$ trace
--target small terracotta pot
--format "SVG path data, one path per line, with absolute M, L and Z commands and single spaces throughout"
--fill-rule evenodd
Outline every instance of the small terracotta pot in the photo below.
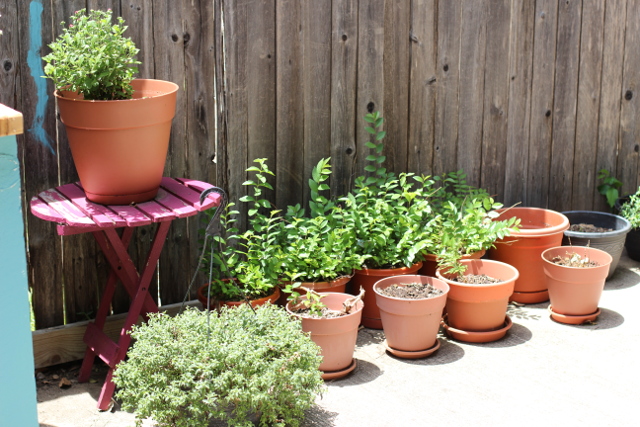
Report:
M 303 331 L 309 332 L 312 340 L 320 347 L 323 360 L 319 369 L 324 372 L 323 378 L 328 379 L 340 378 L 346 375 L 356 367 L 353 358 L 358 332 L 358 328 L 362 317 L 363 302 L 359 301 L 352 312 L 344 316 L 332 318 L 318 319 L 303 317 L 292 312 L 288 302 L 286 306 L 287 311 L 301 320 Z M 353 295 L 342 293 L 326 293 L 321 301 L 331 310 L 341 310 L 345 301 L 353 297 Z
M 353 276 L 353 272 L 351 275 L 341 277 L 332 281 L 326 282 L 302 282 L 301 286 L 315 291 L 319 293 L 335 292 L 336 293 L 345 293 L 347 285 Z M 277 304 L 284 307 L 290 294 L 290 293 L 285 292 L 284 287 L 293 282 L 283 282 L 279 284 L 281 290 L 279 300 L 278 298 Z
M 497 212 L 505 212 L 496 220 L 504 220 L 514 217 L 521 218 L 520 231 L 495 242 L 495 248 L 489 250 L 489 258 L 506 263 L 516 268 L 520 274 L 519 278 L 516 282 L 514 292 L 510 300 L 522 303 L 536 303 L 547 301 L 549 297 L 543 270 L 543 262 L 540 256 L 543 251 L 549 248 L 561 245 L 564 231 L 569 227 L 569 220 L 561 213 L 546 209 L 524 207 L 520 208 L 502 209 Z
M 482 259 L 478 260 L 464 260 L 460 262 L 468 268 L 464 274 L 486 275 L 502 281 L 494 284 L 467 284 L 453 281 L 451 276 L 439 270 L 435 274 L 449 285 L 450 289 L 447 300 L 446 308 L 448 321 L 448 325 L 458 330 L 470 332 L 483 332 L 497 330 L 503 328 L 505 324 L 507 306 L 514 289 L 515 283 L 519 276 L 518 270 L 510 265 L 498 261 Z
M 424 256 L 423 265 L 418 272 L 421 275 L 433 277 L 436 277 L 436 271 L 438 267 L 437 256 L 432 254 L 425 254 Z M 461 259 L 480 259 L 486 253 L 485 249 L 471 254 L 464 254 Z
M 402 275 L 381 279 L 373 286 L 388 347 L 407 352 L 415 352 L 433 348 L 436 344 L 438 332 L 449 290 L 449 286 L 444 281 L 431 277 L 419 275 Z M 417 283 L 428 284 L 444 292 L 440 295 L 432 298 L 422 299 L 404 299 L 385 296 L 382 291 L 392 285 L 405 286 L 409 283 Z
M 382 324 L 379 310 L 376 303 L 376 298 L 373 289 L 374 284 L 379 280 L 383 278 L 400 275 L 415 274 L 421 267 L 423 262 L 419 262 L 411 266 L 392 269 L 363 269 L 355 271 L 354 276 L 351 280 L 353 287 L 352 292 L 357 295 L 362 287 L 365 290 L 364 301 L 365 306 L 362 317 L 362 325 L 369 328 L 376 329 L 382 329 Z
M 147 79 L 132 80 L 133 99 L 125 100 L 101 101 L 84 100 L 76 93 L 65 91 L 55 91 L 61 119 L 65 127 L 74 162 L 83 188 L 89 200 L 104 204 L 126 204 L 143 202 L 155 198 L 162 179 L 168 149 L 172 120 L 175 114 L 178 86 L 171 82 Z
M 272 294 L 262 298 L 251 300 L 250 301 L 251 306 L 255 307 L 263 305 L 269 302 L 273 304 L 277 301 L 280 296 L 280 289 L 276 286 Z M 212 297 L 210 300 L 209 307 L 214 310 L 218 301 L 221 306 L 234 307 L 247 303 L 244 301 L 219 301 Z M 204 284 L 197 290 L 197 297 L 203 308 L 206 309 L 207 305 L 207 292 L 208 284 Z M 227 281 L 230 279 L 222 279 Z
M 611 254 L 599 249 L 588 247 L 575 247 L 562 246 L 548 249 L 542 253 L 541 258 L 544 264 L 544 272 L 546 276 L 549 291 L 552 314 L 552 318 L 562 323 L 577 323 L 562 321 L 562 316 L 554 316 L 554 313 L 565 316 L 589 316 L 597 312 L 599 302 L 612 261 Z M 554 257 L 567 255 L 565 254 L 574 252 L 581 256 L 585 256 L 599 264 L 597 267 L 584 267 L 586 268 L 562 266 L 551 262 Z

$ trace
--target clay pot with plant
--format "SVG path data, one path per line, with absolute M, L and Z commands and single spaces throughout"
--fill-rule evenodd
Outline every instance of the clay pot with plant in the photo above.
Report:
M 319 368 L 323 373 L 322 378 L 326 380 L 342 378 L 352 372 L 356 367 L 356 362 L 353 356 L 362 315 L 364 290 L 357 296 L 341 293 L 319 293 L 309 289 L 299 288 L 292 291 L 285 309 L 302 322 L 302 330 L 309 333 L 312 340 L 321 348 L 322 362 Z M 304 291 L 306 295 L 300 295 L 298 291 Z
M 455 264 L 444 265 L 435 272 L 438 278 L 446 282 L 450 288 L 445 309 L 446 313 L 443 323 L 446 332 L 455 339 L 467 342 L 489 342 L 501 339 L 512 326 L 512 321 L 506 313 L 509 300 L 513 292 L 515 283 L 519 276 L 518 270 L 512 266 L 499 261 L 480 259 L 458 260 Z
M 106 204 L 126 204 L 143 202 L 155 198 L 161 182 L 168 149 L 172 120 L 175 114 L 177 85 L 167 81 L 134 78 L 139 62 L 135 58 L 138 50 L 133 42 L 123 35 L 127 28 L 121 17 L 112 25 L 112 11 L 91 10 L 87 13 L 83 8 L 70 17 L 71 23 L 50 46 L 51 52 L 42 59 L 46 62 L 45 77 L 53 81 L 60 118 L 65 127 L 73 159 L 83 188 L 90 201 Z
M 570 324 L 580 324 L 595 320 L 600 313 L 598 305 L 611 264 L 612 258 L 610 254 L 600 249 L 589 247 L 575 247 L 561 246 L 545 250 L 541 255 L 544 265 L 544 271 L 547 281 L 550 299 L 549 310 L 552 318 L 558 322 Z
M 380 312 L 382 324 L 386 340 L 386 349 L 392 354 L 401 358 L 413 359 L 427 357 L 436 351 L 440 346 L 437 336 L 449 289 L 448 285 L 443 281 L 432 277 L 417 275 L 402 275 L 380 279 L 373 287 Z
M 358 253 L 367 257 L 364 267 L 356 271 L 351 283 L 353 287 L 352 292 L 357 293 L 361 289 L 365 290 L 365 305 L 362 324 L 368 328 L 382 329 L 382 324 L 373 289 L 374 283 L 385 277 L 415 273 L 421 266 L 421 252 L 426 247 L 431 217 L 431 209 L 427 200 L 418 196 L 416 186 L 410 181 L 414 174 L 403 173 L 397 176 L 381 166 L 385 159 L 382 141 L 386 133 L 379 129 L 384 121 L 377 112 L 365 115 L 365 119 L 370 125 L 365 128 L 373 137 L 373 141 L 367 142 L 366 146 L 374 151 L 367 157 L 368 165 L 364 168 L 371 175 L 355 178 L 355 189 L 341 200 L 345 207 L 345 219 L 349 228 L 355 230 Z

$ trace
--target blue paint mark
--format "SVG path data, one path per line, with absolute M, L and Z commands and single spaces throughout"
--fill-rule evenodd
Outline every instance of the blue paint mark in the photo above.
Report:
M 41 1 L 32 1 L 30 4 L 30 26 L 29 30 L 30 38 L 30 45 L 27 58 L 27 62 L 36 87 L 36 97 L 37 101 L 35 115 L 29 132 L 55 155 L 52 140 L 45 131 L 43 126 L 45 118 L 46 107 L 48 102 L 49 97 L 47 93 L 46 80 L 42 77 L 44 74 L 41 57 L 42 39 L 42 17 L 43 7 Z

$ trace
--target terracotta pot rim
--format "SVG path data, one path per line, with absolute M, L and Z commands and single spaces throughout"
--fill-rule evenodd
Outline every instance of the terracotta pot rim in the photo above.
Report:
M 355 270 L 349 275 L 344 275 L 330 281 L 311 281 L 313 282 L 305 281 L 282 281 L 277 283 L 280 285 L 286 285 L 294 283 L 302 283 L 300 284 L 310 283 L 316 285 L 328 285 L 328 287 L 335 287 L 341 285 L 343 281 L 347 281 L 351 279 L 355 274 Z
M 55 98 L 66 101 L 80 102 L 83 103 L 99 103 L 122 102 L 138 102 L 143 101 L 146 99 L 156 97 L 154 96 L 148 96 L 141 98 L 137 98 L 114 100 L 87 100 L 80 98 L 76 98 L 66 97 L 62 95 L 61 90 L 57 89 L 54 92 Z M 139 84 L 144 84 L 148 82 L 152 82 L 156 83 L 165 84 L 171 88 L 164 91 L 155 96 L 157 96 L 170 94 L 178 91 L 179 87 L 176 83 L 169 81 L 158 79 L 132 79 L 132 85 L 136 82 Z M 135 93 L 135 87 L 134 90 Z
M 364 302 L 360 300 L 353 311 L 343 316 L 330 318 L 315 318 L 305 317 L 299 314 L 292 312 L 290 309 L 291 302 L 289 300 L 285 306 L 286 311 L 293 316 L 295 316 L 301 319 L 329 321 L 340 321 L 340 320 L 353 315 L 356 315 L 363 310 L 364 306 Z M 346 296 L 345 301 L 351 298 L 355 298 L 355 296 L 347 293 L 333 292 L 323 292 L 322 295 L 331 295 Z M 301 298 L 305 298 L 303 295 Z
M 516 268 L 509 264 L 499 261 L 494 260 L 476 259 L 472 259 L 468 260 L 463 260 L 460 262 L 464 264 L 481 262 L 484 263 L 488 263 L 496 265 L 500 265 L 506 268 L 512 272 L 515 276 L 504 279 L 499 282 L 490 284 L 468 284 L 455 281 L 446 278 L 440 270 L 441 269 L 436 270 L 436 274 L 439 279 L 444 280 L 447 284 L 457 286 L 463 288 L 486 288 L 505 285 L 505 283 L 514 282 L 519 278 L 519 272 Z
M 396 275 L 396 273 L 402 274 L 403 271 L 416 271 L 423 265 L 422 261 L 420 261 L 415 263 L 409 267 L 402 267 L 389 269 L 366 268 L 355 270 L 355 274 L 367 275 L 368 276 L 389 276 Z
M 249 300 L 254 301 L 265 299 L 270 299 L 276 293 L 279 297 L 280 291 L 279 286 L 274 286 L 271 293 L 263 297 Z M 198 287 L 197 294 L 199 296 L 206 301 L 207 297 L 204 292 L 204 290 L 209 284 L 210 283 L 206 283 Z M 237 301 L 223 300 L 219 300 L 220 304 L 229 303 L 244 303 L 244 300 Z M 237 282 L 237 279 L 226 278 L 221 280 L 227 282 L 232 280 Z M 213 294 L 209 299 L 216 300 L 216 298 Z
M 462 259 L 469 259 L 469 257 L 474 257 L 481 258 L 486 253 L 486 249 L 482 249 L 482 250 L 474 252 L 470 254 L 466 254 L 462 255 Z M 426 253 L 422 256 L 424 256 L 424 260 L 427 261 L 437 262 L 438 258 L 438 256 L 434 254 L 428 253 Z
M 503 208 L 498 210 L 498 212 L 503 212 L 507 211 L 510 213 L 515 213 L 519 211 L 529 211 L 544 212 L 555 217 L 556 221 L 552 224 L 546 227 L 531 229 L 520 229 L 520 231 L 511 233 L 511 235 L 506 237 L 504 241 L 510 237 L 541 237 L 548 236 L 563 232 L 570 226 L 568 218 L 561 213 L 553 210 L 533 207 L 515 207 L 513 208 Z M 497 218 L 499 221 L 500 217 Z
M 588 270 L 599 269 L 611 264 L 613 259 L 611 255 L 607 252 L 603 250 L 597 248 L 584 246 L 576 246 L 577 251 L 581 251 L 594 252 L 599 254 L 609 261 L 603 264 L 597 266 L 587 267 L 577 267 L 565 266 L 561 265 L 551 262 L 550 258 L 552 257 L 551 253 L 554 253 L 559 251 L 563 251 L 565 252 L 571 250 L 572 246 L 557 246 L 544 250 L 541 255 L 544 262 L 549 265 L 557 267 L 562 268 L 579 271 Z
M 386 278 L 381 279 L 373 285 L 373 289 L 376 294 L 383 298 L 395 301 L 419 301 L 434 300 L 438 298 L 446 297 L 449 292 L 450 288 L 447 282 L 441 279 L 428 276 L 420 275 L 403 275 L 401 276 L 393 276 Z M 392 281 L 388 279 L 395 279 L 397 278 L 401 278 L 401 280 L 416 281 L 415 277 L 416 278 L 421 278 L 428 279 L 427 282 L 434 282 L 432 285 L 436 284 L 441 285 L 436 288 L 443 290 L 443 294 L 434 297 L 428 298 L 413 299 L 392 297 L 379 292 L 378 287 L 381 282 Z

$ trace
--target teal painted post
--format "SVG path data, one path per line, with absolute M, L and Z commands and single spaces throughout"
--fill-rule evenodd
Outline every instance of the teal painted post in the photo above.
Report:
M 38 426 L 32 336 L 30 328 L 30 309 L 28 301 L 28 283 L 26 273 L 26 257 L 23 216 L 21 206 L 21 183 L 15 133 L 22 133 L 22 115 L 0 104 L 0 218 L 1 222 L 0 245 L 0 295 L 2 299 L 0 313 L 0 425 L 25 427 Z

